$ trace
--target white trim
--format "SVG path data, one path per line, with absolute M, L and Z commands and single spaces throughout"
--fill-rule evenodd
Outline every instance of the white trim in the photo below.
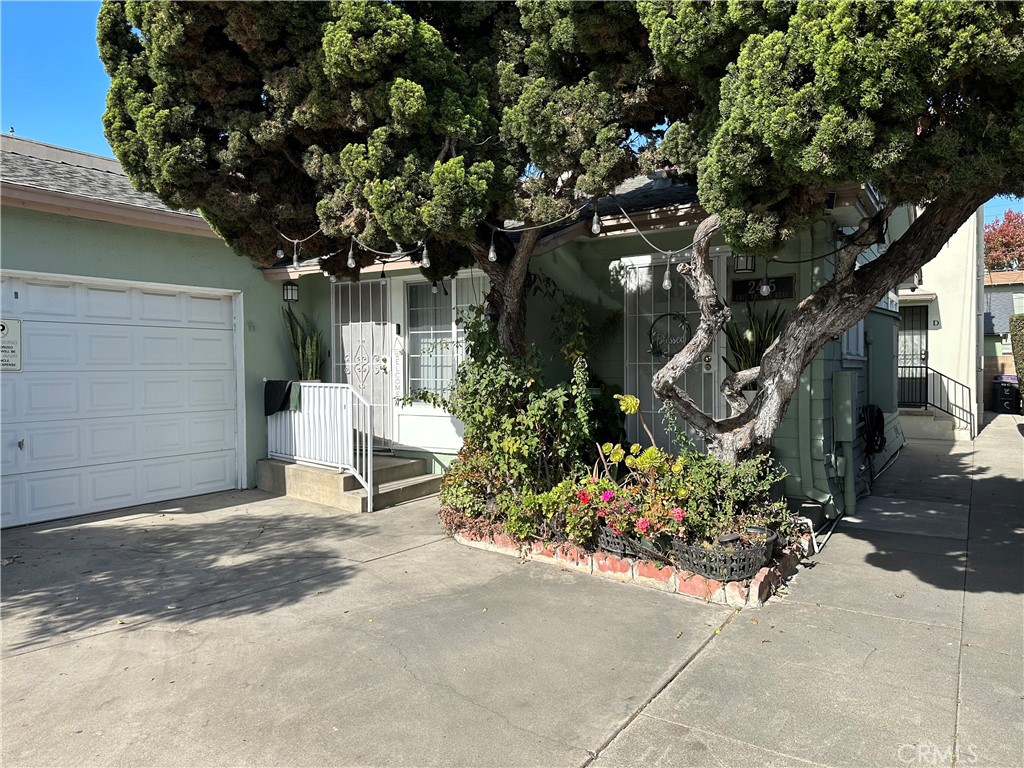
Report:
M 0 269 L 0 273 L 6 276 L 15 278 L 50 279 L 57 281 L 75 281 L 82 282 L 87 281 L 98 285 L 125 286 L 182 292 L 186 291 L 199 294 L 224 296 L 243 293 L 240 289 L 228 289 L 169 283 L 165 283 L 90 276 L 92 275 L 39 272 L 24 270 Z

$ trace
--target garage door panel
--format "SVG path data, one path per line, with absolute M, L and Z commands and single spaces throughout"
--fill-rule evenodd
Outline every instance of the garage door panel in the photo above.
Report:
M 0 430 L 0 472 L 6 474 L 14 472 L 18 469 L 20 462 L 20 454 L 23 452 L 19 449 L 18 442 L 21 434 L 19 429 L 5 424 Z
M 235 355 L 235 304 L 232 296 L 72 279 L 3 276 L 4 315 L 22 320 L 22 370 L 0 378 L 0 438 L 2 478 L 0 526 L 32 523 L 237 487 L 237 419 Z
M 137 304 L 138 308 L 137 319 L 143 323 L 157 325 L 166 323 L 177 324 L 183 320 L 182 303 L 182 295 L 175 293 L 168 293 L 144 289 L 140 289 L 137 293 Z
M 133 342 L 131 328 L 107 326 L 101 330 L 96 328 L 90 333 L 83 335 L 81 340 L 83 347 L 81 357 L 87 369 L 104 368 L 130 368 L 133 363 Z
M 79 345 L 79 336 L 74 326 L 49 323 L 33 323 L 25 322 L 22 326 L 22 361 L 23 371 L 44 370 L 74 370 L 80 366 Z
M 193 377 L 189 380 L 188 393 L 188 404 L 190 409 L 203 409 L 207 410 L 216 409 L 234 408 L 234 383 L 230 377 L 220 372 L 200 377 Z
M 190 295 L 185 297 L 185 306 L 186 320 L 189 325 L 219 327 L 230 330 L 233 326 L 233 312 L 231 300 L 227 297 L 219 297 Z
M 25 494 L 28 508 L 41 519 L 52 519 L 77 514 L 83 507 L 81 473 L 78 469 L 53 473 L 44 473 L 25 475 Z
M 64 422 L 45 426 L 28 426 L 24 431 L 25 447 L 22 465 L 26 470 L 34 467 L 59 465 L 74 466 L 82 462 L 81 428 L 80 424 Z
M 139 497 L 137 483 L 138 466 L 133 465 L 98 468 L 85 472 L 86 486 L 85 508 L 91 510 L 109 509 L 134 504 Z
M 186 486 L 187 460 L 179 457 L 144 463 L 141 469 L 141 495 L 148 500 L 155 495 L 164 498 L 168 498 L 185 493 Z
M 59 380 L 49 377 L 23 380 L 19 378 L 19 383 L 23 384 L 23 406 L 20 411 L 12 420 L 16 422 L 66 418 L 76 415 L 79 411 L 78 383 L 72 379 Z
M 112 321 L 129 322 L 133 319 L 132 308 L 132 289 L 104 287 L 82 286 L 82 293 L 83 305 L 82 317 L 88 320 L 99 321 Z
M 187 426 L 179 416 L 174 418 L 145 419 L 139 425 L 141 452 L 147 454 L 170 455 L 179 455 L 187 451 L 189 446 Z
M 234 452 L 194 455 L 190 460 L 190 476 L 191 486 L 195 491 L 212 492 L 233 487 L 233 481 L 235 458 Z
M 17 383 L 18 377 L 11 375 L 0 376 L 0 419 L 4 422 L 8 422 L 14 418 L 18 410 L 18 392 Z
M 140 411 L 175 411 L 180 412 L 185 409 L 186 397 L 185 380 L 183 376 L 165 374 L 141 379 L 140 404 Z
M 76 285 L 69 282 L 57 282 L 24 280 L 18 290 L 19 314 L 24 318 L 38 317 L 43 318 L 63 317 L 78 318 Z

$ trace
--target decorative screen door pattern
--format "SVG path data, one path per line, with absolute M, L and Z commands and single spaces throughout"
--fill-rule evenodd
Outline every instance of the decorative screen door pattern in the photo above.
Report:
M 392 389 L 394 328 L 389 320 L 388 287 L 374 279 L 351 283 L 338 282 L 334 285 L 332 310 L 335 351 L 334 378 L 337 383 L 349 383 L 370 403 L 373 413 L 373 437 L 375 447 L 391 448 L 393 440 L 393 414 L 394 402 Z
M 671 437 L 661 413 L 661 401 L 653 391 L 652 381 L 654 375 L 670 357 L 682 348 L 698 325 L 700 316 L 692 292 L 675 270 L 677 262 L 672 262 L 671 289 L 666 291 L 662 286 L 666 264 L 663 258 L 653 260 L 644 258 L 624 262 L 623 278 L 625 317 L 625 393 L 637 396 L 640 401 L 640 409 L 660 448 L 675 453 L 680 447 Z M 687 371 L 679 382 L 704 412 L 715 417 L 719 406 L 720 365 L 721 352 L 717 341 L 709 351 L 705 360 Z M 636 416 L 626 418 L 627 435 L 630 441 L 646 445 L 649 441 Z M 687 425 L 680 420 L 680 426 L 698 450 L 705 450 L 704 441 Z
M 927 336 L 928 306 L 908 306 L 899 308 L 901 321 L 898 333 L 898 375 L 899 381 L 898 404 L 902 407 L 925 407 L 928 403 L 928 359 Z

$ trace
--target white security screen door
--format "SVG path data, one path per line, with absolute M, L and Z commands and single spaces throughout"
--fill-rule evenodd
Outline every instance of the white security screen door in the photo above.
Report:
M 677 352 L 686 344 L 699 322 L 699 312 L 690 289 L 675 269 L 677 261 L 672 261 L 669 276 L 671 287 L 667 291 L 663 286 L 667 264 L 664 257 L 635 257 L 623 261 L 622 279 L 624 290 L 625 324 L 625 392 L 639 397 L 641 412 L 656 439 L 658 448 L 675 453 L 680 447 L 667 428 L 661 412 L 662 403 L 653 390 L 652 382 L 654 374 Z M 701 363 L 690 368 L 679 382 L 705 413 L 717 418 L 723 406 L 719 388 L 722 378 L 720 345 L 717 340 Z M 626 421 L 627 434 L 630 441 L 646 445 L 649 441 L 636 416 L 629 416 Z M 704 443 L 688 425 L 681 421 L 678 425 L 698 450 L 704 450 Z
M 396 330 L 391 320 L 388 303 L 388 286 L 375 279 L 366 279 L 356 283 L 335 283 L 333 292 L 334 382 L 351 384 L 371 405 L 373 412 L 373 438 L 375 447 L 390 448 L 393 442 L 393 418 L 394 402 L 392 385 L 393 343 Z

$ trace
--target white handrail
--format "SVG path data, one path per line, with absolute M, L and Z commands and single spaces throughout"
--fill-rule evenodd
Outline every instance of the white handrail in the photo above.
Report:
M 367 491 L 367 511 L 373 511 L 373 415 L 371 405 L 351 385 L 314 382 L 293 382 L 292 386 L 301 388 L 299 411 L 285 410 L 267 416 L 268 454 L 271 458 L 281 458 L 309 465 L 325 467 L 352 474 Z

